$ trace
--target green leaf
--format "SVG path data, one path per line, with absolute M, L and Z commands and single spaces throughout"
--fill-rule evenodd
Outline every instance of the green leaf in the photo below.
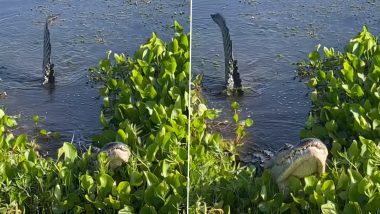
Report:
M 375 213 L 379 211 L 380 203 L 380 196 L 379 192 L 376 192 L 373 197 L 370 198 L 368 202 L 365 206 L 365 210 L 370 212 Z
M 360 206 L 358 202 L 349 201 L 345 206 L 343 212 L 343 213 L 352 214 L 356 214 L 363 213 L 363 211 L 362 211 Z
M 308 84 L 309 88 L 314 88 L 318 83 L 317 79 L 316 78 L 312 78 L 310 79 Z
M 237 110 L 239 108 L 239 104 L 237 102 L 233 102 L 231 105 L 231 107 L 233 110 Z
M 122 194 L 129 194 L 131 190 L 131 188 L 129 184 L 130 183 L 126 181 L 122 181 L 118 184 L 117 188 L 117 192 L 121 195 Z
M 324 181 L 322 186 L 321 191 L 326 194 L 328 194 L 334 191 L 335 191 L 335 186 L 333 181 L 331 180 L 327 180 L 325 181 Z
M 126 203 L 130 200 L 131 194 L 131 187 L 128 181 L 121 181 L 117 186 L 116 188 L 117 194 L 116 194 L 121 202 Z
M 325 214 L 331 214 L 338 213 L 336 206 L 333 202 L 329 201 L 327 203 L 322 205 L 321 208 L 322 213 Z
M 358 184 L 358 193 L 361 194 L 369 196 L 373 195 L 370 192 L 370 191 L 373 187 L 373 184 L 371 180 L 367 178 L 363 178 Z
M 16 118 L 11 117 L 7 116 L 9 117 L 6 117 L 5 123 L 8 127 L 12 128 L 16 126 L 17 124 L 16 120 L 14 119 Z
M 150 186 L 154 184 L 158 184 L 160 181 L 155 174 L 152 174 L 154 173 L 144 171 L 144 175 L 147 182 L 147 185 Z
M 316 61 L 320 60 L 320 56 L 318 51 L 314 51 L 309 53 L 309 57 L 310 61 Z
M 246 119 L 245 122 L 245 126 L 247 127 L 251 127 L 253 124 L 253 120 L 251 119 Z
M 127 142 L 128 138 L 127 134 L 123 131 L 125 130 L 119 129 L 118 128 L 117 134 L 118 132 L 118 136 L 121 140 L 118 141 Z
M 359 150 L 356 140 L 354 140 L 351 144 L 351 145 L 348 150 L 347 152 L 349 157 L 353 159 L 358 157 L 360 151 Z
M 110 175 L 106 174 L 102 174 L 98 176 L 98 182 L 97 180 L 99 193 L 101 196 L 102 197 L 106 197 L 112 190 L 112 189 L 114 182 L 113 178 Z
M 345 60 L 343 64 L 343 69 L 341 71 L 346 81 L 350 82 L 348 83 L 353 83 L 354 81 L 354 71 L 352 67 L 349 63 L 349 62 Z
M 130 184 L 133 186 L 141 186 L 143 184 L 143 180 L 142 176 L 139 172 L 133 171 L 131 175 L 130 176 Z
M 301 180 L 294 176 L 290 176 L 288 180 L 289 189 L 293 192 L 297 192 L 298 190 L 302 189 L 302 185 Z
M 26 134 L 22 134 L 18 136 L 15 143 L 14 148 L 25 148 L 25 147 L 27 144 L 27 136 Z
M 174 21 L 175 32 L 177 33 L 181 33 L 183 31 L 183 27 L 176 21 Z
M 62 192 L 61 188 L 59 184 L 56 184 L 55 188 L 54 189 L 54 194 L 55 200 L 60 201 L 61 201 L 62 193 Z
M 344 170 L 341 170 L 340 174 L 339 172 L 339 177 L 337 187 L 338 190 L 344 190 L 348 188 L 349 181 L 349 177 L 347 175 Z
M 151 118 L 152 122 L 156 123 L 157 124 L 161 124 L 161 122 L 162 122 L 160 117 L 157 111 L 156 112 L 156 108 L 154 108 L 152 113 Z
M 126 205 L 124 208 L 118 211 L 118 214 L 135 214 L 135 212 L 133 208 L 133 207 Z
M 40 122 L 40 117 L 38 115 L 34 115 L 36 116 L 33 116 L 33 120 L 36 125 Z M 1 117 L 0 116 L 0 118 L 1 118 Z
M 157 212 L 153 206 L 144 205 L 146 206 L 142 207 L 142 210 L 141 208 L 140 214 L 156 214 Z
M 77 151 L 73 145 L 69 143 L 65 142 L 64 142 L 63 146 L 58 150 L 58 160 L 63 154 L 65 155 L 64 158 L 65 161 L 69 160 L 70 161 L 74 161 L 77 157 Z
M 236 112 L 233 117 L 233 118 L 236 124 L 238 122 L 239 118 L 238 114 Z
M 307 194 L 312 194 L 318 181 L 318 179 L 314 176 L 308 176 L 304 178 L 305 182 L 305 186 L 304 188 L 305 192 L 309 193 Z
M 159 145 L 158 143 L 154 143 L 150 145 L 149 145 L 147 149 L 146 158 L 147 160 L 152 162 L 153 160 L 154 162 L 155 156 L 156 154 L 159 149 Z
M 4 113 L 3 109 L 0 108 L 0 119 L 2 119 L 5 115 L 5 111 Z
M 120 65 L 125 63 L 126 59 L 125 55 L 123 53 L 119 55 L 119 54 L 114 53 L 114 57 L 117 63 L 118 64 Z
M 94 182 L 93 178 L 89 175 L 82 175 L 80 178 L 80 183 L 81 187 L 87 191 L 88 192 L 89 192 L 91 188 L 94 184 Z
M 103 111 L 101 111 L 100 116 L 100 122 L 103 128 L 104 127 L 105 128 L 109 126 L 108 121 L 106 121 Z
M 189 43 L 188 38 L 186 35 L 182 34 L 180 37 L 180 44 L 184 46 L 184 48 L 188 48 L 189 47 Z
M 164 159 L 162 162 L 162 171 L 161 175 L 164 177 L 167 177 L 168 175 L 168 171 L 170 168 L 170 162 L 168 160 Z

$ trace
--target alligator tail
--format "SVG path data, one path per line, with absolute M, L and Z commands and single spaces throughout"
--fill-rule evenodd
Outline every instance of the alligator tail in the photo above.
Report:
M 46 20 L 44 32 L 43 54 L 43 64 L 42 64 L 44 79 L 43 85 L 48 84 L 54 84 L 55 80 L 54 73 L 54 64 L 52 64 L 50 60 L 51 52 L 50 34 L 49 29 L 49 16 Z
M 225 83 L 227 87 L 227 92 L 235 91 L 239 93 L 242 93 L 242 87 L 241 80 L 239 72 L 238 74 L 237 60 L 234 59 L 232 49 L 232 42 L 230 38 L 229 30 L 226 24 L 225 20 L 221 14 L 217 13 L 215 14 L 211 14 L 211 17 L 216 24 L 220 27 L 222 33 L 224 49 L 225 59 Z

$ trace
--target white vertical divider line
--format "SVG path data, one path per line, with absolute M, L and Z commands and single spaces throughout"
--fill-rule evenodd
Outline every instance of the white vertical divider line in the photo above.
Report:
M 192 17 L 193 19 L 192 12 L 192 0 L 190 0 L 190 48 L 189 69 L 188 94 L 188 129 L 187 148 L 188 160 L 187 165 L 187 193 L 186 198 L 187 196 L 186 203 L 186 213 L 189 213 L 189 207 L 190 187 L 190 164 L 191 158 L 190 154 L 191 142 L 190 130 L 191 126 L 191 111 L 192 113 L 191 104 L 191 82 L 192 78 L 191 71 L 192 65 L 191 67 L 192 51 Z

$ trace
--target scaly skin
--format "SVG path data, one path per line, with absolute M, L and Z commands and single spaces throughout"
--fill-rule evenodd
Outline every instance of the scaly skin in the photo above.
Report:
M 313 138 L 308 138 L 302 140 L 299 144 L 292 148 L 291 147 L 281 150 L 274 155 L 270 160 L 265 163 L 264 167 L 270 170 L 270 172 L 281 190 L 284 192 L 287 192 L 288 180 L 290 176 L 294 176 L 299 178 L 303 178 L 310 175 L 315 174 L 322 175 L 325 171 L 325 165 L 328 154 L 328 150 L 324 143 L 317 139 Z
M 54 69 L 54 64 L 51 63 L 51 48 L 50 37 L 49 24 L 52 20 L 52 17 L 49 17 L 46 19 L 44 33 L 43 53 L 43 60 L 42 67 L 43 71 L 44 79 L 43 85 L 48 85 L 53 86 L 55 82 Z
M 237 92 L 237 94 L 239 94 L 243 93 L 242 88 L 241 80 L 237 65 L 237 60 L 234 59 L 232 49 L 232 39 L 231 41 L 229 30 L 227 26 L 226 27 L 226 22 L 222 15 L 218 13 L 214 14 L 211 14 L 211 17 L 216 24 L 220 27 L 223 39 L 224 52 L 225 56 L 225 82 L 227 89 L 227 94 L 232 94 L 230 93 Z

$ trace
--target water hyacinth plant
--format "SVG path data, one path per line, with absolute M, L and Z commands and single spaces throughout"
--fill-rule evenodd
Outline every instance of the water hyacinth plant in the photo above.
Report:
M 380 164 L 379 127 L 379 97 L 378 93 L 380 80 L 380 45 L 376 37 L 371 34 L 364 25 L 363 31 L 349 42 L 343 53 L 336 51 L 332 48 L 324 48 L 321 55 L 319 44 L 314 52 L 309 53 L 309 67 L 313 74 L 308 84 L 312 91 L 311 95 L 312 107 L 305 129 L 301 131 L 301 136 L 308 137 L 318 137 L 332 143 L 331 151 L 332 159 L 330 166 L 330 172 L 326 177 L 329 182 L 328 187 L 331 191 L 328 201 L 322 208 L 336 212 L 366 213 L 373 212 L 380 209 L 380 190 L 378 184 L 380 176 L 379 168 Z M 321 201 L 322 197 L 314 193 L 313 201 Z

